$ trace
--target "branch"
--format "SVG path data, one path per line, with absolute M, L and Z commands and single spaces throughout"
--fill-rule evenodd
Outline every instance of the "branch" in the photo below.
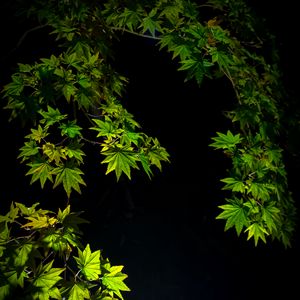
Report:
M 24 33 L 19 40 L 15 47 L 16 48 L 13 48 L 7 56 L 8 56 L 19 48 L 27 36 L 28 34 L 32 32 L 43 28 L 49 25 L 47 24 L 42 24 L 44 25 L 39 25 L 34 27 L 30 29 L 25 32 Z
M 32 32 L 43 28 L 47 26 L 49 24 L 42 24 L 44 25 L 39 25 L 28 30 L 22 35 L 17 44 L 16 47 L 17 49 L 20 46 L 28 34 Z
M 110 29 L 115 30 L 117 30 L 125 32 L 138 36 L 151 39 L 157 40 L 161 40 L 161 38 L 159 37 L 147 35 L 131 31 L 127 29 L 123 28 L 114 27 L 110 27 Z

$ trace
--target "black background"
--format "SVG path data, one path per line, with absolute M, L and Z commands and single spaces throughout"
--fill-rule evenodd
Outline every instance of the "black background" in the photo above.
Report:
M 217 206 L 225 203 L 219 180 L 225 175 L 229 163 L 222 154 L 208 147 L 211 137 L 218 131 L 224 131 L 231 126 L 221 113 L 233 104 L 233 96 L 229 84 L 223 80 L 205 81 L 200 89 L 192 82 L 183 83 L 184 73 L 176 72 L 177 66 L 168 53 L 158 50 L 153 41 L 124 34 L 115 48 L 115 68 L 130 79 L 124 99 L 124 104 L 149 135 L 157 137 L 170 154 L 171 164 L 163 164 L 163 173 L 157 172 L 151 181 L 145 176 L 134 172 L 132 182 L 125 179 L 116 184 L 113 174 L 104 177 L 96 151 L 89 153 L 86 167 L 89 172 L 85 178 L 89 187 L 83 189 L 82 197 L 75 195 L 71 203 L 74 209 L 85 210 L 84 216 L 92 223 L 83 226 L 85 241 L 90 243 L 93 250 L 100 248 L 113 264 L 125 265 L 124 272 L 129 275 L 126 282 L 133 291 L 124 294 L 126 300 L 155 300 L 270 299 L 275 298 L 296 299 L 299 294 L 299 242 L 298 233 L 291 249 L 286 249 L 276 242 L 254 246 L 253 241 L 246 241 L 246 236 L 237 237 L 233 230 L 224 233 L 224 221 L 214 220 L 219 211 Z M 1 111 L 1 155 L 2 159 L 1 202 L 5 208 L 10 201 L 41 202 L 43 206 L 56 209 L 65 205 L 61 191 L 39 192 L 39 185 L 29 186 L 30 179 L 24 176 L 26 170 L 16 159 L 24 134 L 19 127 L 7 123 L 7 112 Z M 29 33 L 19 48 L 13 51 L 24 32 L 34 26 L 29 22 L 21 24 L 5 4 L 1 6 L 1 86 L 7 82 L 16 62 L 32 62 L 48 54 L 52 43 L 46 30 Z M 260 15 L 266 18 L 277 38 L 287 87 L 297 98 L 297 72 L 299 65 L 297 58 L 296 34 L 297 22 L 295 10 L 289 0 L 282 4 L 263 5 L 258 1 L 250 1 Z M 298 181 L 299 162 L 287 156 L 290 184 L 297 206 L 299 202 Z

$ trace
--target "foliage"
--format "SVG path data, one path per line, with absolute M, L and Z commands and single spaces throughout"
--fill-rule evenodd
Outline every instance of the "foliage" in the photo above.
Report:
M 222 151 L 233 162 L 227 177 L 221 180 L 228 195 L 217 218 L 226 220 L 225 229 L 234 228 L 239 236 L 243 232 L 257 244 L 259 240 L 266 242 L 266 238 L 277 239 L 286 247 L 290 246 L 295 227 L 295 205 L 288 186 L 281 141 L 285 133 L 282 124 L 285 115 L 281 109 L 285 93 L 280 83 L 281 75 L 278 66 L 278 55 L 274 49 L 269 53 L 263 45 L 272 45 L 274 38 L 265 29 L 263 35 L 259 29 L 263 26 L 254 16 L 244 0 L 209 0 L 200 4 L 186 0 L 162 0 L 142 1 L 122 0 L 90 1 L 78 0 L 46 1 L 36 0 L 29 3 L 20 1 L 27 15 L 49 29 L 55 38 L 56 47 L 48 57 L 39 59 L 31 64 L 19 64 L 9 83 L 2 90 L 6 103 L 5 108 L 11 112 L 11 120 L 21 119 L 30 129 L 20 150 L 19 159 L 28 166 L 27 175 L 31 176 L 31 183 L 40 182 L 41 188 L 47 183 L 55 187 L 62 185 L 69 199 L 73 190 L 79 193 L 85 184 L 83 166 L 86 155 L 84 149 L 87 145 L 94 145 L 99 148 L 101 164 L 106 164 L 105 175 L 114 172 L 117 180 L 124 174 L 131 180 L 132 171 L 142 169 L 151 179 L 154 166 L 162 170 L 162 162 L 169 162 L 169 154 L 156 137 L 150 137 L 141 131 L 141 126 L 121 103 L 127 79 L 114 70 L 112 45 L 118 42 L 118 36 L 126 32 L 156 41 L 158 49 L 170 52 L 174 61 L 178 62 L 178 70 L 186 73 L 186 80 L 195 80 L 200 86 L 204 80 L 225 77 L 235 93 L 236 106 L 225 114 L 232 122 L 232 128 L 219 132 L 212 139 L 211 147 Z M 54 216 L 51 212 L 30 208 L 31 214 L 26 214 L 19 203 L 2 219 L 3 254 L 8 265 L 2 264 L 9 284 L 22 287 L 28 281 L 28 288 L 34 287 L 34 293 L 40 293 L 48 284 L 47 297 L 59 298 L 58 293 L 66 293 L 70 299 L 84 299 L 90 297 L 94 287 L 93 282 L 101 276 L 101 282 L 106 288 L 103 295 L 93 297 L 100 300 L 108 290 L 108 297 L 122 297 L 119 291 L 128 290 L 122 281 L 124 277 L 120 266 L 112 267 L 102 260 L 100 252 L 91 252 L 89 246 L 81 247 L 75 238 L 75 231 L 58 237 L 63 231 L 57 225 L 64 227 L 63 219 L 70 213 L 65 210 Z M 61 274 L 69 270 L 64 267 L 52 267 L 53 261 L 46 255 L 47 264 L 35 266 L 33 262 L 43 254 L 39 247 L 59 254 L 66 259 L 71 254 L 69 249 L 77 248 L 78 256 L 74 257 L 79 273 L 75 273 L 74 280 L 63 289 Z M 30 233 L 26 238 L 10 238 L 8 225 L 23 215 L 29 222 L 18 229 L 27 228 Z M 8 293 L 7 285 L 2 285 L 3 293 Z M 20 271 L 9 273 L 14 265 Z M 11 254 L 6 250 L 11 246 L 15 247 Z M 16 246 L 20 241 L 24 242 L 23 247 Z
M 89 299 L 123 299 L 122 292 L 130 290 L 123 281 L 128 277 L 122 272 L 123 266 L 112 266 L 107 258 L 103 258 L 100 250 L 91 251 L 89 243 L 84 247 L 81 242 L 82 233 L 79 229 L 78 225 L 88 222 L 77 213 L 71 212 L 70 204 L 63 210 L 59 209 L 57 213 L 39 208 L 39 202 L 27 208 L 23 203 L 13 202 L 7 215 L 0 215 L 0 299 L 41 299 L 74 299 L 78 300 Z

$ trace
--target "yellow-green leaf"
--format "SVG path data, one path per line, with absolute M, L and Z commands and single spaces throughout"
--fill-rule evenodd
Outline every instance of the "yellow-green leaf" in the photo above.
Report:
M 94 251 L 96 252 L 91 252 L 89 244 L 87 244 L 87 245 L 83 252 L 79 249 L 78 250 L 78 257 L 74 257 L 81 272 L 85 277 L 88 280 L 95 280 L 99 279 L 99 275 L 101 274 L 100 265 L 100 250 Z

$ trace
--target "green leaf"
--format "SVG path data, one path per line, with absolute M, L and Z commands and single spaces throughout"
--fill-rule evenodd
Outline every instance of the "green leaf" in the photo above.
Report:
M 90 129 L 98 131 L 97 137 L 106 136 L 109 140 L 116 137 L 117 135 L 117 134 L 121 133 L 121 130 L 117 129 L 115 126 L 114 122 L 113 122 L 109 119 L 108 119 L 104 121 L 98 119 L 94 119 L 92 120 L 96 123 L 97 127 L 91 127 Z
M 63 268 L 52 268 L 52 263 L 53 265 L 54 260 L 43 266 L 40 266 L 39 271 L 33 282 L 33 286 L 43 289 L 49 290 L 50 289 L 58 283 L 62 278 L 60 275 L 65 269 Z
M 78 78 L 78 82 L 81 87 L 86 88 L 90 88 L 92 84 L 91 83 L 91 79 L 88 77 L 82 74 L 80 74 Z
M 62 223 L 66 217 L 70 214 L 70 205 L 67 205 L 67 206 L 62 212 L 60 208 L 58 210 L 57 217 L 58 221 Z
M 53 188 L 57 187 L 58 185 L 62 183 L 65 191 L 66 191 L 68 198 L 70 198 L 70 196 L 72 189 L 76 190 L 80 195 L 81 193 L 80 184 L 86 186 L 86 185 L 84 181 L 80 175 L 84 174 L 79 168 L 73 167 L 73 168 L 65 166 L 61 166 L 54 169 L 53 169 L 52 173 L 56 176 Z
M 209 146 L 213 147 L 217 149 L 227 149 L 231 150 L 235 148 L 237 144 L 241 143 L 242 139 L 239 134 L 233 135 L 228 129 L 227 134 L 222 134 L 224 133 L 217 132 L 218 137 L 214 137 L 211 139 L 215 141 L 209 145 Z
M 194 59 L 187 59 L 180 61 L 181 65 L 182 66 L 178 68 L 179 72 L 181 70 L 188 70 L 194 68 L 198 63 L 198 61 Z M 181 52 L 177 53 L 180 54 L 180 53 Z
M 248 193 L 251 193 L 254 198 L 257 199 L 266 200 L 270 199 L 271 193 L 275 190 L 275 186 L 271 184 L 255 182 L 253 180 L 249 185 Z
M 81 224 L 85 224 L 89 223 L 89 221 L 83 218 L 82 218 L 78 216 L 82 213 L 80 212 L 72 212 L 66 216 L 63 221 L 63 226 L 67 228 L 71 228 L 72 233 L 73 232 L 79 233 L 81 232 L 79 229 L 78 225 Z
M 83 156 L 85 156 L 85 154 L 81 149 L 82 145 L 77 142 L 73 142 L 71 143 L 65 147 L 65 151 L 66 155 L 70 158 L 74 158 L 81 163 L 83 163 Z
M 190 58 L 191 52 L 190 46 L 189 46 L 186 44 L 182 44 L 173 47 L 169 50 L 173 51 L 173 54 L 172 59 L 173 59 L 178 56 L 180 57 L 180 61 L 182 65 L 178 70 L 185 70 L 193 68 L 198 62 L 192 59 L 188 59 L 189 56 Z
M 279 219 L 280 210 L 275 206 L 275 202 L 271 202 L 266 206 L 261 208 L 262 210 L 262 220 L 264 220 L 265 221 L 268 228 L 271 233 L 274 231 L 277 231 L 278 229 L 276 224 L 278 223 Z
M 74 257 L 77 263 L 78 267 L 87 280 L 95 280 L 99 279 L 99 275 L 101 274 L 100 265 L 100 250 L 94 251 L 96 252 L 91 252 L 89 244 L 87 244 L 87 245 L 83 252 L 79 249 L 78 250 L 78 257 Z
M 282 157 L 282 153 L 281 155 L 282 149 L 267 149 L 267 155 L 271 163 L 274 163 L 276 165 L 280 164 Z
M 201 59 L 190 58 L 188 59 L 187 59 L 180 61 L 181 65 L 182 66 L 178 68 L 179 71 L 184 70 L 188 71 L 187 72 L 187 77 L 185 81 L 192 79 L 194 77 L 199 85 L 201 84 L 204 77 L 205 74 L 206 76 L 206 68 L 210 66 L 206 62 Z
M 34 156 L 39 153 L 39 148 L 36 142 L 32 140 L 28 142 L 25 142 L 23 147 L 20 148 L 20 153 L 17 158 L 22 158 L 22 162 L 23 162 L 30 156 Z
M 18 63 L 18 66 L 21 73 L 24 73 L 31 72 L 33 68 L 31 65 L 27 64 Z
M 77 59 L 77 55 L 75 51 L 74 53 L 68 54 L 69 55 L 65 54 L 64 59 L 66 64 L 73 66 L 76 66 L 76 64 L 79 60 Z
M 36 210 L 35 208 L 40 204 L 38 203 L 36 203 L 31 206 L 32 207 L 27 207 L 23 204 L 21 203 L 15 202 L 16 208 L 17 206 L 20 210 L 22 215 L 25 216 L 30 216 L 34 214 L 35 214 Z
M 25 218 L 31 221 L 21 226 L 23 228 L 31 227 L 31 229 L 39 229 L 51 227 L 55 224 L 57 223 L 57 219 L 53 217 L 49 217 L 48 215 L 39 215 L 35 216 L 30 216 Z
M 125 144 L 130 145 L 132 143 L 137 146 L 138 146 L 139 142 L 140 138 L 141 140 L 141 135 L 138 133 L 127 130 L 125 130 L 122 135 L 120 140 L 121 144 Z
M 70 102 L 71 97 L 75 95 L 77 90 L 77 88 L 71 83 L 66 83 L 62 88 L 62 90 L 63 94 L 68 102 Z
M 63 120 L 67 118 L 67 115 L 65 114 L 61 114 L 58 108 L 54 109 L 50 106 L 48 105 L 47 107 L 48 111 L 40 110 L 39 113 L 40 114 L 45 118 L 40 121 L 41 123 L 46 125 L 46 127 L 48 127 Z
M 160 44 L 160 46 L 159 50 L 161 50 L 166 47 L 169 49 L 173 47 L 174 45 L 174 36 L 171 34 L 163 34 L 161 38 L 158 43 Z
M 11 286 L 8 284 L 4 284 L 6 285 L 1 285 L 0 288 L 0 300 L 4 300 L 9 299 L 9 295 L 11 294 L 10 291 Z
M 18 96 L 23 92 L 24 86 L 25 86 L 22 77 L 19 75 L 21 74 L 14 74 L 12 77 L 12 82 L 4 86 L 3 90 L 6 92 L 5 95 L 6 96 L 12 95 L 13 96 Z
M 48 142 L 44 144 L 42 148 L 44 154 L 49 158 L 47 160 L 50 164 L 53 160 L 57 166 L 58 165 L 61 163 L 62 159 L 66 159 L 66 157 L 65 148 L 61 146 L 56 146 L 53 144 Z
M 165 16 L 168 21 L 172 24 L 174 24 L 179 23 L 180 19 L 179 20 L 179 15 L 181 11 L 181 7 L 178 2 L 171 5 L 166 5 L 162 11 L 160 15 L 161 16 Z
M 152 17 L 154 17 L 153 13 L 151 15 L 151 12 L 154 12 L 154 10 L 152 10 L 148 16 L 144 17 L 142 21 L 142 25 L 143 29 L 142 28 L 142 33 L 149 31 L 153 37 L 155 36 L 155 32 L 156 30 L 161 31 L 161 29 L 159 21 L 156 20 Z
M 55 69 L 59 66 L 60 62 L 60 59 L 54 55 L 51 55 L 50 58 L 51 59 L 43 58 L 41 60 L 44 64 L 49 66 L 54 69 Z
M 28 277 L 27 273 L 23 270 L 21 271 L 17 270 L 14 268 L 13 270 L 9 269 L 8 271 L 1 270 L 1 275 L 0 279 L 2 282 L 0 283 L 6 285 L 6 283 L 9 283 L 9 285 L 15 287 L 20 286 L 18 287 L 24 288 L 24 279 Z M 7 266 L 10 267 L 14 267 L 12 266 Z
M 35 140 L 35 141 L 40 143 L 41 141 L 42 140 L 48 135 L 47 130 L 46 130 L 39 125 L 38 124 L 38 128 L 37 130 L 35 129 L 31 129 L 31 134 L 26 136 L 28 139 L 29 137 L 34 140 Z
M 73 138 L 77 136 L 81 136 L 81 132 L 82 128 L 76 124 L 76 121 L 69 121 L 66 123 L 64 123 L 58 127 L 61 129 L 61 133 L 62 135 L 66 135 L 71 138 Z
M 91 299 L 90 296 L 90 294 L 88 288 L 82 283 L 74 283 L 69 292 L 69 295 L 68 300 L 78 300 Z
M 153 175 L 152 171 L 150 167 L 150 163 L 148 158 L 147 157 L 144 153 L 140 153 L 139 156 L 140 161 L 145 172 L 151 180 L 152 175 Z
M 21 267 L 25 266 L 29 258 L 29 255 L 32 251 L 34 247 L 35 246 L 31 243 L 26 243 L 22 245 L 21 246 L 17 251 L 17 255 L 15 259 L 14 265 L 17 267 Z
M 239 192 L 244 193 L 246 188 L 246 186 L 244 182 L 236 179 L 234 178 L 229 177 L 219 180 L 227 184 L 222 188 L 225 190 L 232 190 L 234 192 Z
M 227 72 L 231 65 L 235 63 L 233 61 L 232 59 L 226 52 L 222 51 L 218 51 L 218 49 L 214 47 L 210 48 L 210 53 L 212 57 L 212 61 L 213 63 L 217 62 L 220 68 Z
M 101 153 L 107 157 L 100 163 L 108 163 L 106 174 L 111 173 L 109 172 L 115 171 L 118 181 L 123 171 L 126 174 L 129 179 L 131 179 L 131 168 L 135 168 L 138 169 L 138 165 L 137 165 L 136 161 L 138 161 L 138 155 L 133 151 L 132 147 L 128 147 L 123 146 L 125 147 L 115 147 Z
M 153 143 L 144 152 L 148 159 L 151 165 L 155 165 L 160 171 L 162 170 L 161 161 L 169 162 L 169 154 L 164 147 L 161 147 L 159 141 L 158 142 L 157 138 L 150 138 L 149 137 L 148 142 Z
M 247 240 L 248 240 L 252 237 L 254 237 L 255 245 L 256 247 L 258 243 L 259 238 L 260 239 L 265 243 L 266 243 L 266 239 L 265 235 L 269 235 L 269 234 L 265 228 L 258 223 L 254 222 L 256 223 L 251 224 L 245 231 L 246 233 L 248 230 L 248 235 Z
M 120 298 L 123 299 L 123 297 L 120 291 L 130 291 L 129 287 L 123 282 L 128 276 L 120 271 L 124 268 L 123 267 L 122 265 L 120 266 L 111 266 L 109 269 L 109 273 L 105 273 L 103 277 L 102 278 L 102 282 L 105 287 L 106 285 L 106 287 Z
M 248 221 L 245 210 L 244 209 L 239 203 L 235 203 L 231 204 L 227 204 L 219 206 L 218 207 L 224 210 L 224 211 L 217 216 L 216 219 L 224 219 L 226 220 L 225 231 L 232 227 L 235 227 L 237 233 L 239 236 L 241 232 L 243 227 L 248 225 Z
M 52 298 L 54 299 L 61 300 L 62 298 L 60 291 L 57 287 L 53 287 L 48 291 L 50 299 Z
M 35 181 L 40 180 L 41 186 L 43 188 L 45 183 L 47 179 L 53 182 L 52 173 L 53 167 L 46 162 L 38 162 L 34 163 L 30 163 L 27 165 L 31 167 L 29 171 L 25 174 L 28 175 L 32 175 L 32 178 L 30 184 L 34 183 Z

